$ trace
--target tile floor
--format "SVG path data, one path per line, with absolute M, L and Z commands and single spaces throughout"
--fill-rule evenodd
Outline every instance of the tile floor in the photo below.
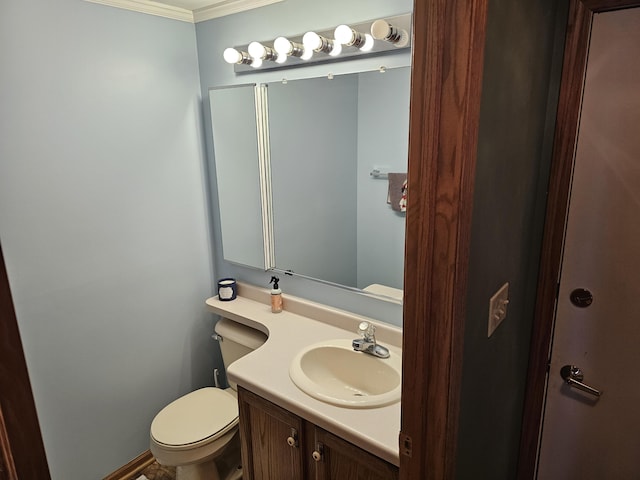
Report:
M 130 480 L 137 480 L 140 478 L 144 480 L 144 477 L 149 480 L 175 480 L 176 476 L 176 471 L 175 467 L 171 467 L 160 465 L 156 462 L 155 462 L 145 468 L 140 472 L 136 473 Z

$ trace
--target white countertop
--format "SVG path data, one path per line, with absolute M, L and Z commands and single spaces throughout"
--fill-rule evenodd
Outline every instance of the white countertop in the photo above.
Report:
M 264 345 L 232 364 L 227 371 L 228 378 L 245 388 L 334 434 L 395 465 L 399 465 L 400 402 L 377 408 L 348 408 L 335 406 L 315 399 L 301 391 L 289 378 L 289 368 L 292 360 L 301 349 L 309 345 L 325 340 L 357 338 L 357 325 L 364 320 L 376 324 L 376 336 L 380 343 L 390 347 L 392 351 L 400 354 L 402 332 L 400 328 L 377 322 L 372 319 L 283 294 L 284 311 L 277 314 L 271 313 L 268 290 L 239 283 L 238 296 L 234 301 L 221 301 L 216 297 L 207 299 L 206 304 L 211 312 L 255 328 L 266 333 L 269 337 Z

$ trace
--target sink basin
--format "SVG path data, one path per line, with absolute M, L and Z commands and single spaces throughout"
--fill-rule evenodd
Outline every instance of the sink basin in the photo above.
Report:
M 398 402 L 401 395 L 401 355 L 398 350 L 392 348 L 390 358 L 381 359 L 362 352 L 357 352 L 352 349 L 351 340 L 338 339 L 310 345 L 299 352 L 292 362 L 290 368 L 290 377 L 296 386 L 313 398 L 335 405 L 354 408 L 367 408 L 378 407 Z

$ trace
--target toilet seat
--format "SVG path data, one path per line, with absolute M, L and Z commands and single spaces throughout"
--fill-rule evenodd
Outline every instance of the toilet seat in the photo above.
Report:
M 238 424 L 238 410 L 237 399 L 227 391 L 212 387 L 205 387 L 179 398 L 168 405 L 157 414 L 151 425 L 151 437 L 157 444 L 173 450 L 192 449 L 220 438 L 232 431 Z

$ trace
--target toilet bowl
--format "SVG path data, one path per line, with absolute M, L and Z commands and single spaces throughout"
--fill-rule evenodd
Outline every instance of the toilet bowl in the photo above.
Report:
M 165 407 L 155 416 L 150 429 L 150 450 L 160 465 L 176 466 L 176 480 L 236 480 L 241 478 L 239 426 L 237 395 L 234 383 L 231 388 L 223 389 L 212 387 L 205 387 L 182 396 Z M 266 335 L 253 329 L 226 319 L 221 319 L 216 326 L 225 368 L 234 361 L 259 347 L 266 341 Z
M 157 414 L 152 423 L 150 434 L 150 449 L 159 464 L 177 466 L 180 480 L 195 480 L 200 478 L 190 471 L 206 472 L 206 478 L 212 480 L 225 480 L 227 472 L 223 472 L 221 478 L 216 465 L 216 460 L 238 434 L 238 409 L 236 396 L 223 390 L 212 387 L 206 387 L 188 394 L 169 404 Z

